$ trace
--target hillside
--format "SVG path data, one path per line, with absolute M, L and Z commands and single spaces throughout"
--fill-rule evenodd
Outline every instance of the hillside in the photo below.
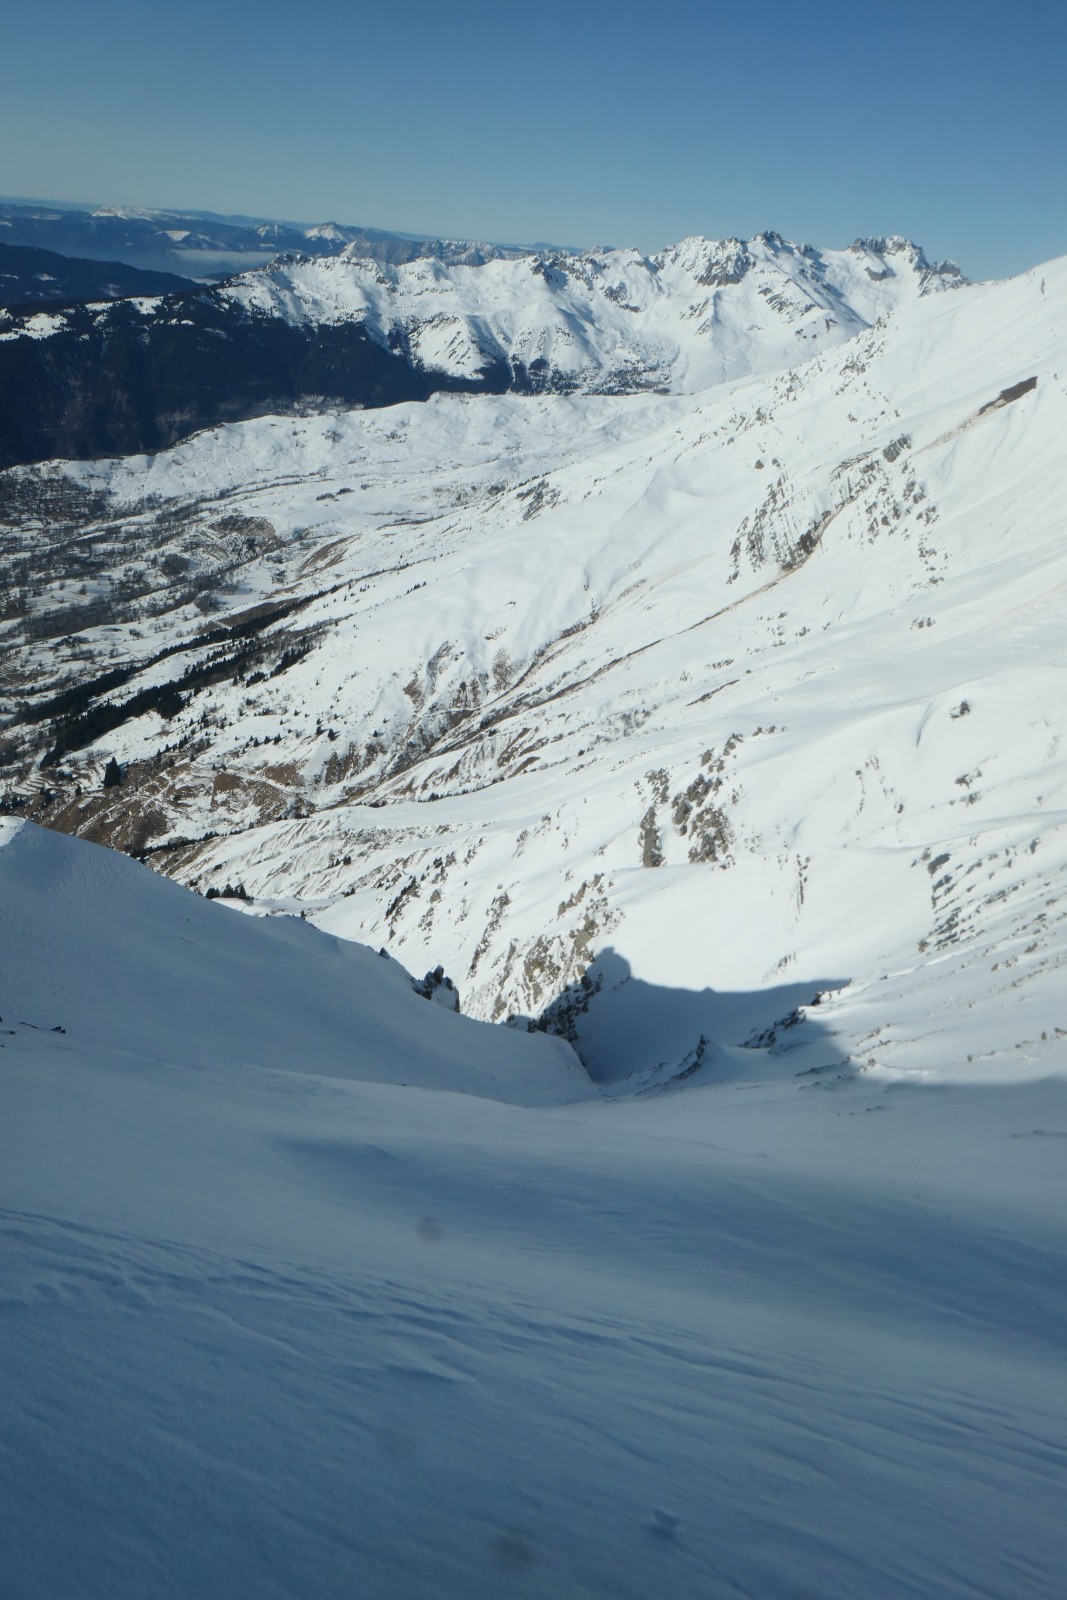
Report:
M 872 330 L 802 365 L 687 396 L 443 397 L 426 404 L 223 428 L 160 457 L 7 474 L 21 514 L 88 505 L 91 517 L 55 538 L 57 572 L 13 650 L 6 752 L 10 805 L 52 826 L 129 848 L 200 891 L 241 879 L 261 911 L 303 909 L 329 931 L 385 945 L 419 973 L 443 962 L 475 1016 L 553 1016 L 601 1076 L 625 1070 L 671 1074 L 693 1064 L 702 1037 L 723 1047 L 716 1072 L 820 986 L 849 984 L 821 1003 L 810 1068 L 995 1079 L 1037 1076 L 1062 1062 L 1064 928 L 1055 884 L 1064 863 L 1061 434 L 1064 424 L 1067 267 L 1057 262 L 1017 280 L 914 299 Z M 624 1021 L 641 982 L 715 993 L 792 988 L 777 1012 L 733 1020 L 699 997 L 649 1035 Z M 100 787 L 109 757 L 125 768 L 121 786 Z M 793 1026 L 777 1039 L 783 1050 L 809 1037 Z M 39 537 L 12 533 L 16 561 Z
M 112 300 L 133 295 L 148 295 L 178 292 L 191 287 L 190 281 L 175 274 L 139 270 L 117 262 L 101 262 L 68 257 L 50 251 L 6 244 L 0 236 L 0 308 L 80 301 Z
M 858 1077 L 820 1088 L 767 1046 L 747 1054 L 753 1071 L 736 1085 L 690 1079 L 674 1094 L 594 1093 L 563 1043 L 475 1023 L 417 999 L 399 966 L 289 918 L 264 921 L 206 901 L 107 851 L 10 821 L 0 824 L 0 1171 L 0 1391 L 7 1448 L 0 1477 L 5 1596 L 108 1600 L 117 1595 L 297 1600 L 496 1600 L 499 1595 L 639 1600 L 653 1594 L 819 1595 L 831 1600 L 971 1600 L 978 1593 L 1047 1600 L 1062 1569 L 1066 1420 L 1061 1379 L 1065 1294 L 1061 1143 L 1067 1115 L 1063 1082 L 916 1092 Z M 647 990 L 664 1011 L 685 1000 L 684 990 Z
M 295 917 L 264 921 L 190 894 L 117 853 L 12 820 L 0 821 L 4 1013 L 16 1031 L 47 1032 L 60 1023 L 64 1050 L 87 1059 L 185 1067 L 239 1076 L 248 1062 L 260 1069 L 476 1094 L 520 1104 L 580 1099 L 589 1092 L 586 1076 L 564 1042 L 544 1035 L 529 1038 L 454 1015 L 416 995 L 410 976 L 388 956 L 322 933 Z

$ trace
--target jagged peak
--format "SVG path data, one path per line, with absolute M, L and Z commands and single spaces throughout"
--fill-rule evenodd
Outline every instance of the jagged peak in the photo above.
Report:
M 663 250 L 653 260 L 659 267 L 674 264 L 690 271 L 701 285 L 709 287 L 723 287 L 740 282 L 754 264 L 755 259 L 748 245 L 738 237 L 730 236 L 721 240 L 713 240 L 697 235 L 690 236 Z
M 849 252 L 860 255 L 865 254 L 877 256 L 888 264 L 889 258 L 902 258 L 908 267 L 919 276 L 922 291 L 937 287 L 952 287 L 970 282 L 953 259 L 931 262 L 920 245 L 903 235 L 884 236 L 858 236 L 848 248 Z
M 568 281 L 582 280 L 591 287 L 603 275 L 623 268 L 642 269 L 655 276 L 672 266 L 691 276 L 700 286 L 722 288 L 739 283 L 758 264 L 788 272 L 791 260 L 803 275 L 817 274 L 825 262 L 825 253 L 808 243 L 791 241 L 775 230 L 765 230 L 746 241 L 736 236 L 715 239 L 691 234 L 649 256 L 632 247 L 604 246 L 584 251 L 545 247 L 522 252 L 482 242 L 447 239 L 428 241 L 424 251 L 407 262 L 383 263 L 368 254 L 365 242 L 357 237 L 342 245 L 335 255 L 322 256 L 310 251 L 288 251 L 246 275 L 253 279 L 257 273 L 277 274 L 304 262 L 326 270 L 365 268 L 380 283 L 398 284 L 408 272 L 441 272 L 453 267 L 478 267 L 500 261 L 511 261 L 560 288 Z M 914 273 L 923 293 L 968 282 L 954 260 L 931 262 L 921 247 L 902 235 L 856 237 L 846 253 L 868 259 L 867 274 L 876 279 Z M 337 230 L 339 225 L 325 222 L 305 231 L 309 240 Z

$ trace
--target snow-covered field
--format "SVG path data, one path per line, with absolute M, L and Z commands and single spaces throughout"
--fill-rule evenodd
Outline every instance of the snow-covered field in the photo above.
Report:
M 1057 1592 L 1066 1554 L 1067 1398 L 1062 1371 L 1067 1292 L 1062 1177 L 1067 1088 L 1061 1079 L 990 1087 L 893 1085 L 867 1077 L 796 1079 L 787 1058 L 753 1050 L 750 1077 L 647 1095 L 592 1088 L 562 1042 L 476 1023 L 415 998 L 398 966 L 291 919 L 262 921 L 201 900 L 118 855 L 24 825 L 4 824 L 1 849 L 0 1266 L 0 1485 L 4 1597 L 413 1597 L 774 1597 L 1046 1600 Z

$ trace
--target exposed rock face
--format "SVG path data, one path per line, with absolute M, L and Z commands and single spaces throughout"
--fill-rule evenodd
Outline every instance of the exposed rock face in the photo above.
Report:
M 441 964 L 434 969 L 426 973 L 422 980 L 413 981 L 413 988 L 420 997 L 444 1006 L 448 1010 L 460 1012 L 460 995 L 451 978 L 446 975 Z

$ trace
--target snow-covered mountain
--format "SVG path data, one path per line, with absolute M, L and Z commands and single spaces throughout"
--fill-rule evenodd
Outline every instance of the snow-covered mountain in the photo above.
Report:
M 848 250 L 821 252 L 766 232 L 749 241 L 690 238 L 650 258 L 632 250 L 532 255 L 464 266 L 425 258 L 397 266 L 374 266 L 353 245 L 333 259 L 283 258 L 226 286 L 222 295 L 245 308 L 301 326 L 323 327 L 359 319 L 385 348 L 403 347 L 423 369 L 471 380 L 503 363 L 535 388 L 611 392 L 656 387 L 686 393 L 753 372 L 770 372 L 854 335 L 904 302 L 964 282 L 954 263 L 929 264 L 921 250 L 903 238 L 857 240 Z
M 7 473 L 15 559 L 37 543 L 32 513 L 54 524 L 54 586 L 32 598 L 31 637 L 13 657 L 6 764 L 12 790 L 51 825 L 132 848 L 202 892 L 241 879 L 259 910 L 305 908 L 327 929 L 387 946 L 419 973 L 442 962 L 475 1016 L 554 1016 L 598 1073 L 746 1072 L 752 1037 L 715 995 L 773 989 L 779 1008 L 762 1031 L 826 988 L 815 1033 L 794 1026 L 775 1037 L 806 1068 L 996 1077 L 1045 1072 L 1063 1062 L 1063 931 L 1054 884 L 1064 859 L 1061 464 L 1067 324 L 1067 265 L 1058 262 L 1014 281 L 913 298 L 871 330 L 802 364 L 691 395 L 439 397 L 426 404 L 226 427 L 158 457 Z M 644 1033 L 630 1010 L 646 982 L 691 990 L 694 1000 Z M 126 767 L 123 784 L 101 788 L 109 757 Z
M 900 238 L 860 240 L 847 251 L 821 253 L 768 233 L 748 242 L 692 239 L 649 259 L 633 251 L 505 255 L 445 253 L 396 265 L 378 264 L 352 245 L 330 260 L 288 255 L 217 288 L 56 311 L 0 313 L 0 467 L 60 455 L 86 456 L 135 452 L 171 444 L 212 423 L 286 411 L 323 412 L 340 405 L 381 406 L 440 392 L 689 392 L 745 374 L 775 371 L 848 339 L 902 303 L 964 281 L 952 263 L 931 266 L 917 247 Z
M 355 244 L 368 259 L 402 262 L 425 254 L 456 261 L 486 260 L 510 252 L 509 247 L 415 236 L 328 221 L 310 225 L 197 211 L 180 211 L 122 206 L 101 206 L 90 209 L 44 204 L 0 202 L 0 242 L 32 248 L 44 248 L 69 256 L 124 263 L 139 269 L 164 270 L 206 282 L 263 265 L 280 253 L 299 251 L 307 254 L 333 255 Z
M 1063 439 L 1067 433 L 1067 260 L 1005 283 L 923 292 L 948 280 L 896 246 L 814 257 L 764 242 L 621 261 L 631 312 L 592 266 L 551 281 L 520 262 L 447 273 L 291 262 L 215 294 L 203 348 L 239 321 L 312 346 L 334 326 L 367 364 L 437 359 L 444 389 L 421 401 L 235 421 L 153 455 L 50 461 L 0 472 L 0 791 L 13 820 L 0 819 L 0 1371 L 5 1595 L 449 1600 L 819 1595 L 827 1600 L 1049 1600 L 1065 1567 L 1063 1138 L 1067 1135 L 1067 730 Z M 491 395 L 463 376 L 475 336 L 510 364 L 551 358 L 554 385 Z M 51 317 L 41 314 L 0 348 L 63 363 Z M 678 311 L 715 257 L 719 314 L 702 333 Z M 162 321 L 128 303 L 120 318 L 182 341 L 178 301 Z M 533 279 L 537 315 L 521 321 L 511 270 Z M 613 392 L 630 317 L 633 392 Z M 331 293 L 353 309 L 363 321 L 329 323 Z M 828 304 L 832 271 L 858 331 Z

